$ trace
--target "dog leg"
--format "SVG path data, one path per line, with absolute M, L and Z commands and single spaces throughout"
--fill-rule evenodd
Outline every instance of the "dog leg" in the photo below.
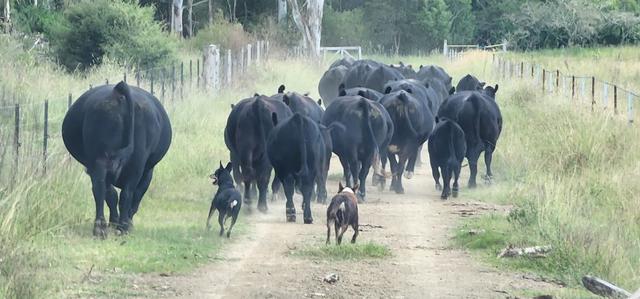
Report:
M 232 215 L 232 218 L 230 226 L 227 232 L 227 238 L 230 238 L 230 234 L 232 229 L 236 222 L 237 218 L 237 212 L 236 215 L 235 213 L 233 217 Z
M 211 227 L 210 222 L 210 220 L 213 215 L 215 211 L 215 204 L 214 206 L 215 199 L 214 199 L 211 204 L 210 210 L 208 216 L 206 225 L 206 229 L 209 231 Z
M 355 243 L 356 241 L 357 236 L 359 235 L 359 227 L 357 223 L 355 224 L 353 224 L 352 227 L 354 230 L 354 234 L 351 240 L 351 243 Z
M 219 215 L 218 220 L 220 227 L 220 229 L 219 236 L 223 236 L 224 232 L 224 228 L 225 212 L 223 211 L 219 211 Z
M 338 245 L 342 244 L 341 243 L 342 238 L 348 227 L 348 225 L 344 224 L 346 225 L 342 225 L 340 229 L 341 230 L 338 238 Z

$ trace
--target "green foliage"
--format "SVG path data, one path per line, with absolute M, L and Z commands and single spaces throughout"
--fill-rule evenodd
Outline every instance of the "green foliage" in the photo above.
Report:
M 83 70 L 102 63 L 106 56 L 122 64 L 135 65 L 145 68 L 169 62 L 175 60 L 176 44 L 166 33 L 162 32 L 162 25 L 153 20 L 153 9 L 148 7 L 143 8 L 129 2 L 104 0 L 82 2 L 71 7 L 64 12 L 66 24 L 63 29 L 56 33 L 51 42 L 61 64 L 69 70 L 79 69 Z
M 189 46 L 193 51 L 200 52 L 206 45 L 213 44 L 220 46 L 223 49 L 239 49 L 247 44 L 253 39 L 243 28 L 242 23 L 232 23 L 223 18 L 222 13 L 218 13 L 214 19 L 213 24 L 201 29 L 196 36 L 188 41 Z
M 476 18 L 472 11 L 472 0 L 446 0 L 447 6 L 451 14 L 448 42 L 459 44 L 473 43 L 476 24 Z
M 444 0 L 425 0 L 421 15 L 418 16 L 423 30 L 422 38 L 424 38 L 424 45 L 427 49 L 431 49 L 439 47 L 443 40 L 448 38 L 450 27 L 450 20 L 452 19 L 452 15 L 447 6 Z
M 340 46 L 367 45 L 370 34 L 369 29 L 364 17 L 364 12 L 360 7 L 352 10 L 338 11 L 329 6 L 325 6 L 322 27 L 322 45 L 331 46 Z
M 31 5 L 24 5 L 17 8 L 14 17 L 16 26 L 18 30 L 27 33 L 43 33 L 46 37 L 51 38 L 53 34 L 62 30 L 65 25 L 65 20 L 63 16 L 59 11 L 49 10 L 39 6 L 38 7 Z

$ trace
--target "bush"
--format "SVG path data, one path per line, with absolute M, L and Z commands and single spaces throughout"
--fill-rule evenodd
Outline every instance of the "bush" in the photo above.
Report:
M 30 5 L 25 5 L 16 9 L 15 20 L 16 28 L 20 31 L 27 33 L 43 33 L 48 39 L 56 32 L 62 30 L 65 23 L 64 15 L 58 11 L 52 10 L 48 10 L 42 7 L 38 7 Z
M 231 49 L 235 50 L 243 47 L 250 43 L 253 38 L 248 33 L 244 31 L 242 24 L 229 22 L 224 18 L 222 13 L 217 13 L 212 24 L 198 31 L 197 35 L 189 41 L 190 47 L 195 51 L 200 52 L 206 45 L 213 44 L 217 45 L 222 49 Z
M 162 25 L 153 20 L 154 10 L 150 7 L 143 7 L 127 2 L 107 0 L 85 1 L 69 8 L 64 14 L 66 22 L 62 29 L 57 32 L 51 42 L 59 62 L 69 70 L 79 69 L 84 70 L 95 65 L 100 65 L 106 56 L 121 64 L 136 65 L 145 68 L 168 63 L 175 59 L 176 43 L 162 29 Z
M 362 9 L 357 8 L 352 10 L 340 11 L 335 11 L 329 6 L 325 6 L 322 25 L 322 45 L 329 46 L 364 46 L 369 43 L 369 29 L 364 19 L 364 13 Z

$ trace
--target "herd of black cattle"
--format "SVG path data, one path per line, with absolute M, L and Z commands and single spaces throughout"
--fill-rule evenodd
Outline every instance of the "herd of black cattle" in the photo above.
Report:
M 356 60 L 345 58 L 333 63 L 320 80 L 318 90 L 322 99 L 316 102 L 307 95 L 286 91 L 283 84 L 273 96 L 255 94 L 232 105 L 223 137 L 230 152 L 231 163 L 225 168 L 232 171 L 235 182 L 244 186 L 244 202 L 250 206 L 253 198 L 258 195 L 258 209 L 265 212 L 267 208 L 267 195 L 272 169 L 276 172 L 271 187 L 275 197 L 282 185 L 286 199 L 286 219 L 293 222 L 297 219 L 292 196 L 297 188 L 303 195 L 304 224 L 313 222 L 310 206 L 313 195 L 322 204 L 327 198 L 326 183 L 332 152 L 338 156 L 344 171 L 344 180 L 349 187 L 358 184 L 358 198 L 363 201 L 366 196 L 366 178 L 373 167 L 373 184 L 384 188 L 386 183 L 386 162 L 390 163 L 391 179 L 390 189 L 403 194 L 402 177 L 411 178 L 423 144 L 428 141 L 428 151 L 436 188 L 442 190 L 442 199 L 457 195 L 459 175 L 464 157 L 468 159 L 470 171 L 469 188 L 475 187 L 478 159 L 483 151 L 487 170 L 485 179 L 491 180 L 491 161 L 502 126 L 502 119 L 495 97 L 498 86 L 487 86 L 471 75 L 464 76 L 454 89 L 451 77 L 439 66 L 421 66 L 417 72 L 409 65 L 388 65 L 371 60 Z M 62 134 L 65 145 L 73 157 L 85 166 L 91 179 L 96 208 L 94 235 L 105 237 L 108 229 L 103 210 L 105 200 L 110 210 L 109 222 L 123 232 L 127 231 L 152 178 L 154 167 L 166 153 L 171 142 L 171 126 L 168 116 L 159 101 L 146 91 L 121 82 L 116 85 L 101 86 L 86 92 L 72 106 L 63 120 Z M 114 186 L 121 189 L 119 201 Z

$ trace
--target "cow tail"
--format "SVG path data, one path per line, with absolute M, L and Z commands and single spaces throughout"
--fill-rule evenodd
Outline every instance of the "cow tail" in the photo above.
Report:
M 401 91 L 398 97 L 402 101 L 404 108 L 405 119 L 406 125 L 409 130 L 414 137 L 418 138 L 419 135 L 415 129 L 411 121 L 410 117 L 409 104 L 409 100 L 407 95 L 405 92 Z
M 266 145 L 266 134 L 264 130 L 264 121 L 262 113 L 266 108 L 262 99 L 257 96 L 252 106 L 252 111 L 257 120 L 254 124 L 254 128 L 256 131 L 261 144 Z M 255 175 L 253 170 L 252 163 L 253 158 L 252 151 L 248 151 L 243 159 L 241 160 L 248 164 L 242 166 L 241 173 L 243 177 L 247 176 L 252 177 Z M 266 148 L 262 150 L 266 153 Z
M 127 133 L 127 145 L 123 147 L 123 150 L 129 152 L 133 150 L 134 142 L 135 117 L 135 110 L 134 103 L 129 86 L 123 81 L 120 81 L 114 88 L 115 91 L 124 96 L 127 103 L 130 116 L 129 121 L 129 129 Z
M 370 142 L 373 144 L 374 151 L 373 156 L 379 158 L 379 154 L 378 143 L 375 136 L 371 123 L 370 114 L 370 110 L 371 108 L 369 104 L 367 99 L 362 98 L 359 103 L 360 108 L 362 109 L 363 115 L 363 124 L 366 131 L 364 135 L 368 137 Z
M 300 176 L 306 175 L 308 171 L 307 162 L 307 144 L 305 136 L 305 121 L 302 115 L 298 113 L 294 116 L 297 123 L 297 127 L 299 128 L 300 139 L 301 141 L 299 145 L 300 149 L 300 167 L 297 175 Z
M 474 95 L 473 94 L 469 100 L 471 102 L 473 109 L 474 112 L 475 110 L 474 125 L 474 133 L 476 137 L 478 142 L 482 142 L 480 134 L 480 111 L 482 107 L 481 106 L 479 102 L 481 100 L 478 96 Z

